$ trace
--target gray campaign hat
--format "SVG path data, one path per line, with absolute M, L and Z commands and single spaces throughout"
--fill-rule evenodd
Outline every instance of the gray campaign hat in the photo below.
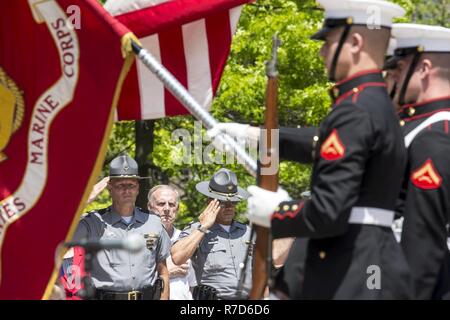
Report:
M 204 181 L 197 184 L 196 187 L 197 191 L 211 198 L 212 198 L 224 201 L 229 201 L 236 202 L 247 199 L 249 197 L 249 193 L 245 190 L 238 186 L 237 177 L 235 173 L 227 169 L 223 168 L 214 174 L 210 181 Z
M 137 162 L 129 156 L 125 154 L 126 155 L 121 155 L 113 159 L 110 164 L 110 178 L 135 178 L 139 179 L 138 166 Z

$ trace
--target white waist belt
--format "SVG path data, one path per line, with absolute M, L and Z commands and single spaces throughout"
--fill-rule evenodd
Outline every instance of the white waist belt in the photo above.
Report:
M 376 225 L 378 226 L 391 227 L 394 217 L 394 211 L 384 209 L 368 207 L 353 207 L 351 212 L 350 217 L 348 222 L 352 224 Z

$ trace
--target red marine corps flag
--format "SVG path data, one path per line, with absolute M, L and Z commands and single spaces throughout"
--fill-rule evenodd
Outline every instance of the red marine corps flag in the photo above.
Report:
M 113 18 L 94 0 L 75 1 L 69 0 L 1 0 L 0 5 L 0 249 L 0 299 L 38 299 L 48 297 L 51 290 L 50 279 L 55 279 L 55 249 L 62 240 L 71 238 L 88 195 L 101 169 L 115 108 L 122 82 L 133 59 L 123 49 L 131 35 L 127 29 Z

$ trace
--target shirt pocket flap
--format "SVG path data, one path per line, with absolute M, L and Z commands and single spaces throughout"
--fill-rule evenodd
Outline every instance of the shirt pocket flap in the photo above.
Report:
M 225 252 L 227 251 L 226 248 L 225 244 L 221 243 L 216 243 L 216 245 L 215 243 L 211 249 L 211 252 Z

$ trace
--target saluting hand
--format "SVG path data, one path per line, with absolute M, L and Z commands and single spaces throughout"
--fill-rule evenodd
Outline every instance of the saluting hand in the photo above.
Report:
M 217 199 L 213 199 L 215 200 L 211 201 L 203 212 L 199 217 L 199 220 L 201 224 L 204 228 L 209 229 L 215 222 L 217 215 L 220 210 L 220 203 Z
M 108 183 L 110 178 L 108 177 L 106 177 L 104 178 L 96 184 L 94 185 L 93 189 L 90 194 L 88 199 L 87 204 L 89 204 L 94 201 L 97 197 L 106 187 Z

